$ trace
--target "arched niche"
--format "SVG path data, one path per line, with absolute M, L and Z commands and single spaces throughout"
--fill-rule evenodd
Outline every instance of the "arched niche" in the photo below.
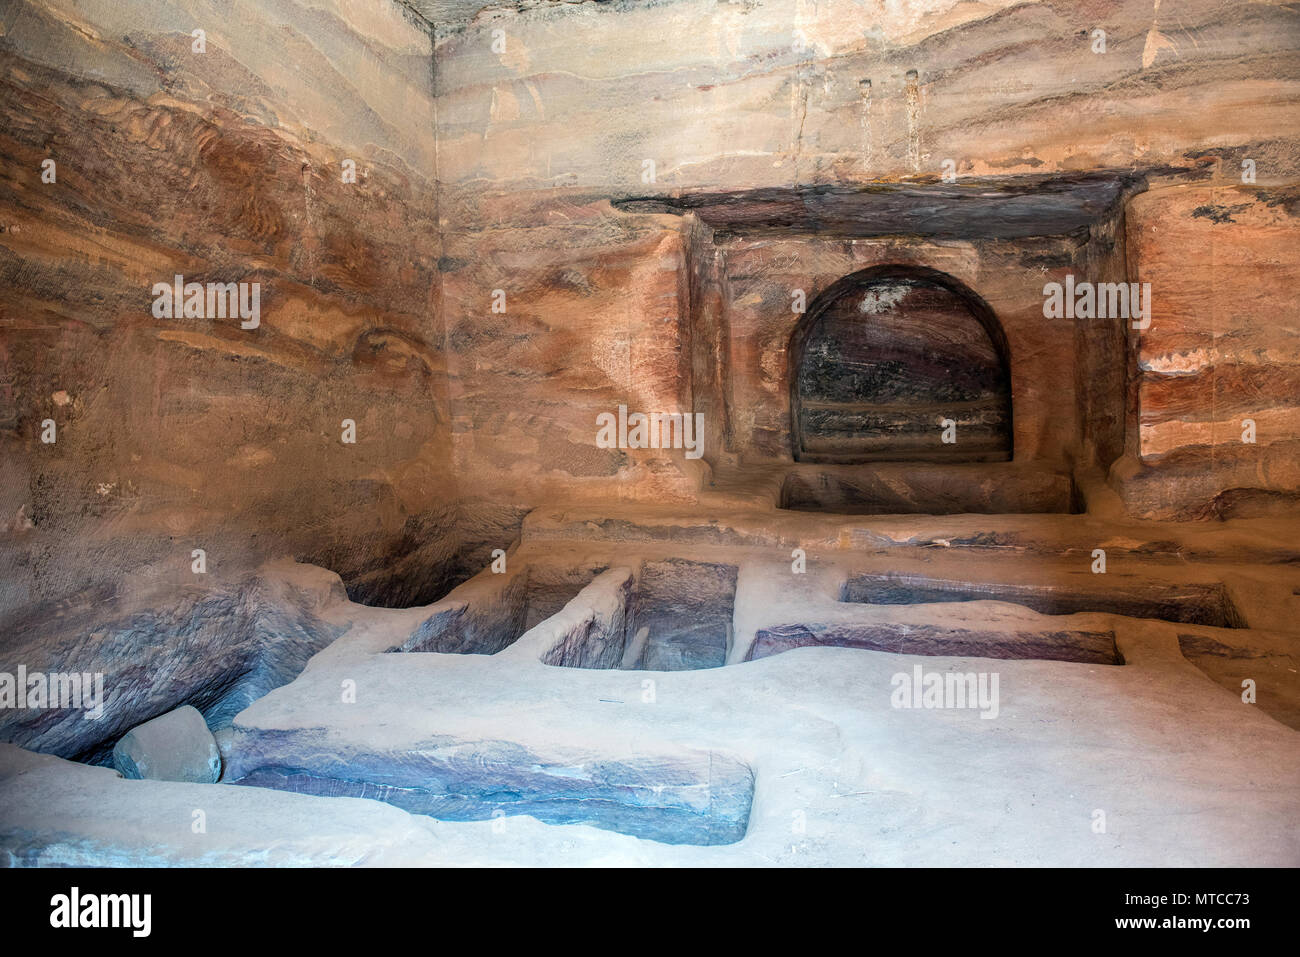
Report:
M 793 334 L 789 350 L 793 457 L 799 462 L 852 463 L 879 461 L 982 462 L 1011 460 L 1013 449 L 1009 354 L 1005 335 L 990 306 L 964 284 L 940 271 L 916 266 L 884 264 L 847 275 L 816 296 Z

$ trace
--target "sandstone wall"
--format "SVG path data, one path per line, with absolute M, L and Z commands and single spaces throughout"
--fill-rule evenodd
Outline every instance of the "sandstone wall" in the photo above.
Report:
M 1105 468 L 1136 515 L 1172 518 L 1223 512 L 1215 497 L 1241 487 L 1251 503 L 1285 505 L 1300 486 L 1287 467 L 1237 449 L 1233 466 L 1198 467 L 1192 483 L 1170 449 L 1201 442 L 1204 423 L 1224 417 L 1229 397 L 1179 384 L 1173 411 L 1155 372 L 1141 363 L 1176 347 L 1178 299 L 1205 291 L 1211 269 L 1194 277 L 1187 266 L 1214 258 L 1225 223 L 1187 217 L 1165 198 L 1188 184 L 1210 193 L 1241 189 L 1242 160 L 1254 161 L 1257 192 L 1275 197 L 1300 180 L 1300 19 L 1292 5 L 1221 0 L 962 3 L 936 0 L 892 4 L 856 0 L 701 1 L 529 4 L 483 10 L 469 25 L 447 24 L 437 31 L 439 175 L 442 182 L 442 227 L 459 272 L 445 288 L 456 461 L 476 492 L 491 499 L 535 503 L 545 496 L 690 499 L 697 476 L 679 453 L 605 454 L 591 448 L 595 414 L 626 404 L 672 411 L 691 395 L 708 417 L 709 462 L 723 465 L 728 455 L 780 458 L 788 448 L 783 338 L 788 334 L 788 289 L 816 290 L 846 271 L 893 259 L 951 269 L 989 300 L 1017 340 L 1017 451 Z M 839 248 L 803 238 L 731 245 L 714 261 L 695 225 L 654 216 L 619 218 L 601 200 L 695 192 L 909 180 L 935 183 L 949 160 L 961 181 L 1094 170 L 1136 172 L 1152 190 L 1088 237 L 1044 242 L 1057 247 L 1031 264 L 1031 255 L 982 244 L 939 247 L 889 237 Z M 1218 372 L 1213 388 L 1252 408 L 1257 379 L 1227 371 L 1259 367 L 1261 342 L 1286 367 L 1298 361 L 1288 273 L 1276 264 L 1295 246 L 1293 204 L 1264 199 L 1240 261 L 1253 265 L 1250 286 L 1278 313 L 1270 324 L 1237 313 L 1251 333 L 1213 335 Z M 1043 282 L 1072 270 L 1078 279 L 1153 281 L 1155 327 L 1140 335 L 1123 324 L 1062 329 L 1041 319 Z M 675 274 L 684 240 L 690 266 L 685 293 Z M 492 289 L 502 289 L 509 300 L 506 314 L 491 314 Z M 1268 398 L 1264 418 L 1281 414 L 1285 400 Z M 1273 420 L 1273 443 L 1295 426 Z M 1268 371 L 1270 395 L 1280 391 L 1278 370 Z
M 575 198 L 517 209 L 489 206 L 496 225 L 479 230 L 448 231 L 444 264 L 444 301 L 449 303 L 447 347 L 458 468 L 466 496 L 535 503 L 549 496 L 613 500 L 691 500 L 699 486 L 699 476 L 680 451 L 671 457 L 657 451 L 597 447 L 596 416 L 625 404 L 630 411 L 668 411 L 687 408 L 690 398 L 690 340 L 687 244 L 678 216 L 636 217 L 613 210 L 606 200 Z M 495 292 L 500 291 L 502 312 L 493 312 Z
M 1300 189 L 1293 187 L 1204 186 L 1158 188 L 1134 199 L 1128 217 L 1129 253 L 1141 280 L 1152 284 L 1154 320 L 1150 329 L 1135 334 L 1136 396 L 1135 427 L 1130 434 L 1130 455 L 1117 470 L 1130 509 L 1142 515 L 1185 518 L 1252 516 L 1296 508 L 1300 501 L 1300 310 L 1295 292 L 1300 281 Z
M 127 569 L 144 564 L 190 573 L 192 549 L 205 548 L 210 572 L 243 569 L 259 554 L 294 554 L 340 572 L 359 597 L 382 602 L 429 600 L 456 574 L 459 546 L 437 282 L 437 238 L 431 42 L 427 27 L 387 0 L 151 0 L 144 2 L 22 0 L 4 5 L 0 43 L 0 486 L 0 610 L 11 610 L 99 583 L 116 584 Z M 258 282 L 261 293 L 260 327 L 245 330 L 238 319 L 155 318 L 152 287 L 178 274 L 197 282 Z M 356 444 L 342 443 L 342 420 L 356 421 Z M 343 160 L 355 161 L 356 183 L 343 183 Z M 419 560 L 385 571 L 385 562 L 417 553 Z M 56 423 L 56 442 L 41 442 L 46 419 Z M 205 30 L 206 52 L 195 52 L 192 30 Z M 46 159 L 55 160 L 55 182 L 41 181 Z
M 493 8 L 442 38 L 437 47 L 441 176 L 446 183 L 515 188 L 575 186 L 644 193 L 643 160 L 656 161 L 656 189 L 809 184 L 941 173 L 943 159 L 953 159 L 961 176 L 1178 163 L 1192 150 L 1250 151 L 1267 183 L 1294 177 L 1300 19 L 1289 4 L 1213 0 L 1047 0 L 863 2 L 859 0 L 623 0 Z M 1093 52 L 1096 29 L 1105 30 L 1105 53 Z
M 1157 518 L 1252 514 L 1295 504 L 1295 184 L 1300 182 L 1300 17 L 1291 4 L 1148 0 L 875 3 L 856 0 L 634 0 L 501 6 L 435 30 L 391 0 L 147 0 L 15 0 L 0 13 L 0 110 L 0 611 L 60 597 L 141 564 L 187 567 L 194 547 L 229 565 L 287 552 L 340 571 L 357 597 L 395 604 L 428 599 L 510 540 L 524 509 L 550 498 L 691 502 L 713 466 L 781 460 L 788 450 L 784 355 L 790 286 L 815 292 L 854 267 L 893 260 L 946 268 L 993 304 L 1014 339 L 1017 452 L 1052 462 L 1117 461 L 1110 475 L 1132 512 Z M 961 181 L 1111 168 L 1147 176 L 1150 189 L 1084 236 L 1038 240 L 1038 248 L 955 241 L 716 238 L 693 217 L 622 211 L 611 200 L 703 190 L 938 179 L 948 159 Z M 1150 330 L 1039 325 L 1035 288 L 1066 270 L 1152 281 L 1157 317 Z M 596 448 L 595 417 L 622 404 L 634 411 L 704 411 L 706 455 Z M 180 273 L 189 280 L 261 283 L 262 324 L 151 315 L 152 285 Z M 1255 445 L 1239 440 L 1246 413 L 1258 424 Z M 356 421 L 356 445 L 340 442 L 343 418 Z M 357 183 L 341 182 L 343 160 L 356 160 Z M 1256 183 L 1241 185 L 1242 161 L 1255 162 Z M 57 162 L 57 182 L 41 182 L 45 159 Z M 194 53 L 192 30 L 206 30 L 206 53 Z M 49 418 L 59 438 L 40 442 Z

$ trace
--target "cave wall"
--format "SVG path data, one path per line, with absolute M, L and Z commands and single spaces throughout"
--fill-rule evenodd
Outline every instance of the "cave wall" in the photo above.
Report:
M 260 2 L 19 0 L 4 6 L 0 45 L 0 455 L 0 610 L 8 611 L 101 583 L 115 585 L 128 569 L 150 567 L 191 577 L 192 549 L 205 549 L 208 571 L 245 569 L 261 555 L 296 555 L 339 571 L 358 597 L 385 603 L 430 600 L 461 573 L 439 301 L 431 40 L 427 26 L 387 0 L 283 0 Z M 245 329 L 240 319 L 154 316 L 154 283 L 258 282 L 261 325 Z M 343 443 L 343 419 L 356 422 L 356 444 Z M 395 579 L 383 566 L 397 557 L 409 560 Z M 42 442 L 45 420 L 55 421 L 55 442 Z M 46 159 L 55 161 L 54 183 L 41 180 Z M 344 182 L 344 160 L 355 162 L 355 182 Z
M 0 214 L 0 613 L 117 580 L 126 567 L 188 568 L 197 547 L 214 568 L 286 552 L 340 571 L 357 597 L 397 605 L 428 599 L 511 541 L 527 508 L 549 498 L 690 503 L 714 467 L 786 456 L 788 289 L 817 290 L 852 269 L 892 259 L 947 269 L 991 302 L 1015 337 L 1016 451 L 1056 463 L 1093 455 L 1110 473 L 1130 511 L 1151 517 L 1209 517 L 1293 508 L 1297 493 L 1294 369 L 1300 364 L 1294 296 L 1300 20 L 1292 5 L 1191 0 L 1165 12 L 1150 1 L 861 4 L 852 0 L 633 0 L 492 7 L 468 22 L 430 25 L 411 13 L 421 0 L 15 1 L 3 9 Z M 938 180 L 948 159 L 961 181 L 1110 168 L 1149 179 L 1118 216 L 1082 236 L 1041 240 L 1037 250 L 994 242 L 716 237 L 693 216 L 620 210 L 610 201 L 712 190 Z M 1152 329 L 1038 327 L 1041 282 L 1073 269 L 1152 282 L 1157 317 Z M 678 450 L 598 449 L 595 417 L 623 404 L 633 411 L 704 411 L 706 458 L 691 462 Z M 181 273 L 190 281 L 259 282 L 261 325 L 151 314 L 152 286 Z M 1255 445 L 1239 441 L 1247 411 L 1259 427 Z M 356 421 L 357 443 L 340 442 L 343 418 Z M 344 159 L 356 161 L 357 182 L 341 182 Z M 1256 163 L 1256 183 L 1240 183 L 1245 159 Z M 41 182 L 45 159 L 57 162 L 56 182 Z M 192 30 L 206 30 L 206 52 L 194 52 Z M 1127 415 L 1113 409 L 1132 379 Z M 40 441 L 52 418 L 58 441 Z
M 1182 382 L 1172 407 L 1144 357 L 1168 353 L 1188 319 L 1176 302 L 1211 276 L 1187 265 L 1211 260 L 1231 224 L 1182 212 L 1170 197 L 1227 191 L 1260 212 L 1248 242 L 1255 301 L 1277 312 L 1270 322 L 1239 312 L 1252 331 L 1233 335 L 1203 308 L 1196 315 L 1216 348 L 1215 403 L 1253 404 L 1258 380 L 1225 370 L 1260 365 L 1264 340 L 1271 364 L 1295 367 L 1297 313 L 1284 267 L 1297 236 L 1293 204 L 1275 199 L 1299 181 L 1300 15 L 1290 5 L 1193 0 L 1172 7 L 1147 0 L 874 4 L 850 0 L 618 1 L 609 3 L 513 4 L 437 29 L 438 140 L 444 237 L 458 273 L 444 288 L 456 463 L 475 492 L 495 501 L 535 502 L 547 497 L 688 500 L 704 474 L 676 453 L 594 450 L 595 416 L 625 402 L 630 409 L 704 411 L 708 462 L 720 467 L 749 454 L 776 460 L 786 453 L 788 420 L 781 347 L 790 287 L 814 290 L 855 267 L 893 257 L 952 271 L 998 307 L 1028 360 L 1015 386 L 1017 451 L 1106 470 L 1133 514 L 1169 518 L 1214 514 L 1226 489 L 1255 509 L 1288 504 L 1300 485 L 1269 448 L 1295 427 L 1279 420 L 1270 440 L 1223 457 L 1196 422 L 1222 416 L 1176 406 L 1205 396 Z M 700 224 L 649 214 L 618 216 L 603 200 L 806 185 L 939 180 L 947 167 L 962 181 L 1109 170 L 1135 174 L 1145 185 L 1118 215 L 1038 258 L 991 244 L 918 244 L 906 235 L 857 244 L 727 241 L 726 257 L 698 256 Z M 1041 316 L 1042 285 L 1067 271 L 1094 281 L 1151 280 L 1157 312 L 1153 329 L 1138 333 L 1121 322 L 1062 328 Z M 1196 446 L 1217 463 L 1191 483 L 1168 444 Z M 495 288 L 506 293 L 506 314 L 488 308 Z M 1281 395 L 1283 372 L 1270 371 L 1267 391 Z M 1242 161 L 1254 162 L 1255 182 L 1242 185 Z M 1265 397 L 1270 416 L 1287 401 Z
M 1120 490 L 1133 514 L 1178 519 L 1252 517 L 1294 510 L 1300 505 L 1300 309 L 1295 292 L 1300 281 L 1300 187 L 1250 187 L 1200 184 L 1154 190 L 1133 199 L 1127 220 L 1129 254 L 1140 279 L 1152 285 L 1154 320 L 1150 329 L 1134 334 L 1136 426 L 1130 433 L 1130 453 L 1117 469 Z
M 990 0 L 982 3 L 936 0 L 865 4 L 856 0 L 616 0 L 609 2 L 518 4 L 485 10 L 468 25 L 448 25 L 438 40 L 440 176 L 450 185 L 478 182 L 480 189 L 586 187 L 643 192 L 643 160 L 656 160 L 656 189 L 809 184 L 939 173 L 943 159 L 952 158 L 962 177 L 1178 163 L 1190 150 L 1229 150 L 1256 158 L 1262 179 L 1276 181 L 1295 174 L 1297 13 L 1287 4 L 1184 0 L 1174 5 L 1147 0 Z M 1093 52 L 1096 29 L 1105 30 L 1105 53 Z
M 615 501 L 690 501 L 700 485 L 703 461 L 653 450 L 598 447 L 596 417 L 624 405 L 632 412 L 686 410 L 691 394 L 689 246 L 680 216 L 635 216 L 615 210 L 603 196 L 562 195 L 489 197 L 444 211 L 443 300 L 446 308 L 448 368 L 456 465 L 463 494 L 470 501 L 535 503 L 551 498 Z

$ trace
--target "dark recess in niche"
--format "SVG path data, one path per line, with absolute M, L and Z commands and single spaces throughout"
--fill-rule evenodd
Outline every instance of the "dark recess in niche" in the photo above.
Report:
M 1246 621 L 1222 583 L 1171 583 L 1148 580 L 1108 582 L 1106 588 L 1080 586 L 1076 584 L 984 583 L 895 574 L 868 574 L 851 577 L 842 587 L 840 601 L 856 603 L 896 605 L 993 600 L 1019 604 L 1046 615 L 1066 615 L 1091 612 L 1223 628 L 1247 628 Z
M 882 461 L 963 462 L 1009 461 L 1013 454 L 1009 348 L 1003 330 L 991 308 L 979 296 L 952 277 L 933 269 L 911 265 L 881 265 L 855 272 L 835 282 L 814 300 L 792 335 L 789 349 L 792 447 L 795 461 L 849 464 Z M 945 444 L 940 438 L 944 419 L 955 422 L 957 442 Z
M 295 555 L 296 560 L 327 568 L 341 576 L 350 601 L 375 607 L 404 608 L 427 605 L 439 601 L 453 589 L 490 566 L 492 549 L 500 548 L 509 551 L 518 540 L 527 507 L 461 503 L 440 513 L 408 517 L 397 535 L 386 538 L 377 533 L 369 537 L 347 541 Z

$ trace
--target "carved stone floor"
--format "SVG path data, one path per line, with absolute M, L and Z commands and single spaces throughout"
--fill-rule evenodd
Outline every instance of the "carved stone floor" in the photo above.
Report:
M 1107 521 L 1085 515 L 843 517 L 730 505 L 712 515 L 658 508 L 536 510 L 501 574 L 487 569 L 432 606 L 396 610 L 352 604 L 329 571 L 285 561 L 261 570 L 272 595 L 294 594 L 299 626 L 335 635 L 294 680 L 251 703 L 223 736 L 224 783 L 204 786 L 121 780 L 111 772 L 5 747 L 0 753 L 0 799 L 7 808 L 0 843 L 12 863 L 465 863 L 1214 865 L 1299 863 L 1300 700 L 1295 529 L 1274 521 L 1177 526 Z M 997 677 L 996 701 L 930 709 L 898 688 L 928 674 Z M 207 833 L 191 833 L 193 809 L 205 809 Z M 1094 549 L 1106 550 L 1106 573 L 1094 573 Z M 1244 679 L 1255 684 L 1256 703 L 1242 702 Z

